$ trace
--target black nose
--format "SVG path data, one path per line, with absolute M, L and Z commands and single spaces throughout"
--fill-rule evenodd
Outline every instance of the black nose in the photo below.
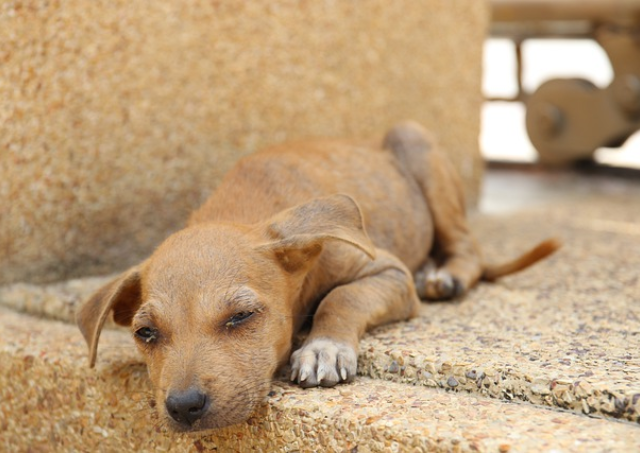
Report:
M 204 415 L 208 407 L 208 399 L 207 395 L 201 392 L 198 388 L 193 387 L 183 391 L 179 391 L 171 392 L 167 398 L 165 404 L 168 414 L 177 422 L 190 426 Z

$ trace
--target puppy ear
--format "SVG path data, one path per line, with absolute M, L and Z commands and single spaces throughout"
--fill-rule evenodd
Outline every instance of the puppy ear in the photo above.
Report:
M 90 367 L 94 366 L 96 361 L 98 341 L 104 324 L 107 318 L 112 311 L 114 320 L 119 325 L 130 325 L 135 313 L 141 304 L 141 290 L 139 266 L 135 266 L 101 288 L 88 300 L 81 306 L 76 316 L 77 323 L 89 347 L 89 355 Z
M 375 248 L 365 230 L 362 214 L 356 202 L 349 196 L 340 194 L 314 199 L 304 204 L 285 210 L 271 218 L 266 225 L 266 234 L 272 241 L 259 247 L 273 252 L 285 270 L 289 272 L 295 272 L 303 268 L 321 253 L 325 241 L 332 240 L 343 242 L 359 249 L 373 259 L 375 258 Z

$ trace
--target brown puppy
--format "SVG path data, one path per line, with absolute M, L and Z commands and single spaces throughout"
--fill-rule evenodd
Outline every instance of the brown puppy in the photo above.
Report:
M 485 267 L 465 219 L 461 184 L 447 159 L 435 149 L 420 125 L 409 123 L 396 126 L 386 136 L 382 146 L 339 141 L 306 142 L 273 147 L 239 161 L 209 200 L 191 217 L 188 227 L 168 238 L 151 257 L 102 288 L 81 308 L 77 320 L 90 349 L 90 362 L 93 367 L 102 326 L 111 312 L 118 324 L 130 326 L 140 351 L 145 355 L 158 403 L 159 415 L 178 431 L 194 431 L 220 427 L 244 421 L 269 391 L 270 381 L 277 368 L 291 360 L 292 379 L 304 387 L 332 386 L 355 378 L 359 338 L 370 327 L 415 316 L 420 298 L 449 299 L 462 294 L 482 278 L 491 280 L 519 270 L 553 252 L 559 244 L 547 241 L 515 261 L 499 267 Z M 313 325 L 302 347 L 291 354 L 292 338 L 311 316 Z

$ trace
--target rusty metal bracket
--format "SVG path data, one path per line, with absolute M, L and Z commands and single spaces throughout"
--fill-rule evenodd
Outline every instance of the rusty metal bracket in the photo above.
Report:
M 602 89 L 583 79 L 554 79 L 543 83 L 532 95 L 523 91 L 520 79 L 522 60 L 518 58 L 519 94 L 511 100 L 526 102 L 526 125 L 529 138 L 536 149 L 542 163 L 559 165 L 592 158 L 594 151 L 601 147 L 619 147 L 636 131 L 640 129 L 640 0 L 613 0 L 609 1 L 581 0 L 493 0 L 493 35 L 507 37 L 515 41 L 517 50 L 525 39 L 545 37 L 577 37 L 593 39 L 603 48 L 610 60 L 614 73 L 614 79 L 608 87 Z

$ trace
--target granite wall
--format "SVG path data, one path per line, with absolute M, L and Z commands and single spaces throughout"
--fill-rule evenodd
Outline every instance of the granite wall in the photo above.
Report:
M 405 118 L 416 119 L 435 131 L 467 181 L 467 195 L 474 204 L 482 171 L 477 142 L 479 130 L 481 51 L 488 18 L 486 1 L 470 0 L 372 0 L 348 1 L 260 0 L 252 1 L 156 0 L 152 2 L 130 2 L 122 0 L 14 0 L 0 4 L 0 268 L 0 283 L 20 281 L 42 282 L 114 271 L 141 259 L 170 232 L 181 226 L 189 211 L 198 205 L 237 158 L 267 144 L 309 136 L 381 136 L 392 123 Z

